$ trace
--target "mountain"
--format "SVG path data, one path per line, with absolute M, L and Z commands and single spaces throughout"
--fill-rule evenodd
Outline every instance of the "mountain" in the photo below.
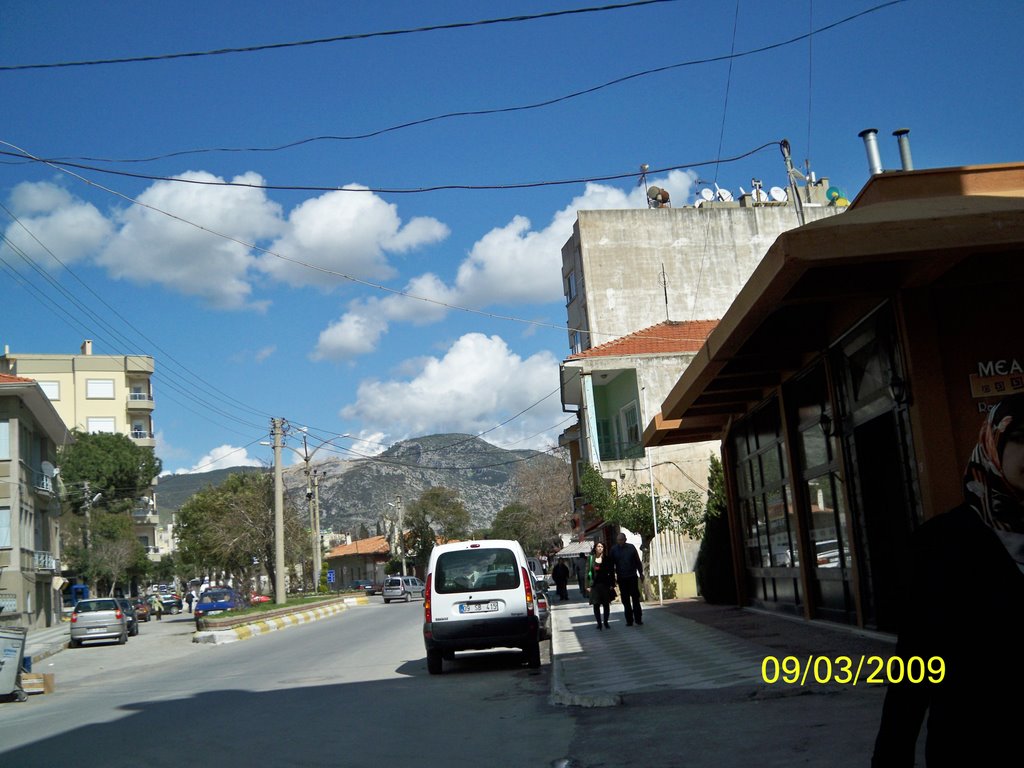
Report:
M 439 486 L 455 490 L 470 513 L 473 528 L 487 527 L 498 511 L 512 502 L 514 481 L 517 470 L 528 462 L 560 462 L 558 458 L 536 451 L 502 449 L 474 436 L 463 434 L 438 434 L 401 441 L 380 454 L 366 459 L 313 461 L 311 466 L 320 476 L 321 529 L 355 533 L 362 524 L 373 534 L 379 520 L 396 516 L 395 499 L 399 495 L 406 510 L 427 488 Z M 180 507 L 192 493 L 211 484 L 216 485 L 234 471 L 261 471 L 257 468 L 238 468 L 192 475 L 177 475 L 160 478 L 158 503 L 162 514 Z M 283 475 L 287 496 L 302 509 L 306 508 L 306 478 L 303 464 L 285 469 Z

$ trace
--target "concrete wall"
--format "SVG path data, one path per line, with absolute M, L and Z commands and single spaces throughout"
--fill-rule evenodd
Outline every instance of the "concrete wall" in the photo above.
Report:
M 571 271 L 576 273 L 577 299 L 567 305 L 568 328 L 586 328 L 593 333 L 584 347 L 595 346 L 665 320 L 720 319 L 765 253 L 781 233 L 798 226 L 795 209 L 790 205 L 742 207 L 738 205 L 718 204 L 678 208 L 579 211 L 572 238 L 562 248 L 563 280 Z M 805 213 L 808 222 L 836 214 L 836 207 L 807 207 Z M 661 278 L 663 266 L 668 285 L 668 308 Z

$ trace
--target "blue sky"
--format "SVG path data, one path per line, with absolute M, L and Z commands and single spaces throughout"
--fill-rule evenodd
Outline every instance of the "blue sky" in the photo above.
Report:
M 757 176 L 768 186 L 785 183 L 777 145 L 736 161 L 702 165 L 789 138 L 795 159 L 854 196 L 869 176 L 859 130 L 877 127 L 885 167 L 899 167 L 893 129 L 909 127 L 916 168 L 1024 160 L 1019 35 L 1024 26 L 1024 4 L 1017 2 L 698 2 L 679 0 L 616 10 L 223 55 L 72 67 L 0 70 L 4 114 L 0 150 L 59 160 L 46 164 L 0 155 L 0 278 L 3 282 L 0 341 L 14 352 L 72 353 L 88 337 L 99 354 L 146 353 L 156 357 L 154 421 L 165 469 L 176 471 L 264 461 L 270 415 L 309 427 L 318 440 L 346 433 L 326 450 L 370 454 L 401 438 L 438 432 L 482 433 L 499 446 L 544 448 L 555 440 L 566 419 L 558 398 L 557 362 L 568 354 L 559 252 L 579 208 L 643 207 L 636 178 L 523 188 L 397 192 L 444 185 L 494 187 L 635 173 L 642 162 L 664 171 L 649 180 L 672 190 L 675 205 L 693 201 L 694 179 L 714 180 L 735 192 Z M 602 3 L 571 0 L 503 2 L 181 2 L 172 4 L 6 0 L 0 6 L 0 67 L 120 58 L 265 45 L 593 7 Z M 352 136 L 455 112 L 502 109 L 556 99 L 634 74 L 685 63 L 540 108 L 436 120 L 362 139 L 312 141 L 280 151 L 206 151 L 141 162 L 123 162 L 199 149 L 269 148 L 322 136 Z M 172 179 L 241 182 L 245 187 L 187 184 Z M 795 43 L 785 42 L 864 13 Z M 401 290 L 442 303 L 404 299 Z M 264 185 L 331 190 L 260 189 Z

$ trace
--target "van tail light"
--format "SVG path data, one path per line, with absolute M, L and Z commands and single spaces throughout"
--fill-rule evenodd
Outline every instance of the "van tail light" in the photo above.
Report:
M 115 611 L 115 616 L 119 621 L 122 617 L 123 619 L 123 614 L 121 610 L 119 609 Z
M 527 614 L 531 616 L 535 614 L 535 606 L 534 597 L 529 574 L 524 566 L 522 569 L 522 578 L 525 590 Z
M 432 592 L 432 573 L 427 575 L 424 593 L 424 603 L 425 621 L 428 625 L 432 620 L 431 598 Z
M 77 622 L 78 615 L 77 612 L 73 612 L 70 621 L 73 623 Z

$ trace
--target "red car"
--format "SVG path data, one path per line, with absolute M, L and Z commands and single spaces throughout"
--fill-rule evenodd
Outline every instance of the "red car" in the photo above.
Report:
M 252 593 L 249 602 L 252 604 L 268 602 L 271 600 L 271 597 L 269 596 L 256 593 Z

